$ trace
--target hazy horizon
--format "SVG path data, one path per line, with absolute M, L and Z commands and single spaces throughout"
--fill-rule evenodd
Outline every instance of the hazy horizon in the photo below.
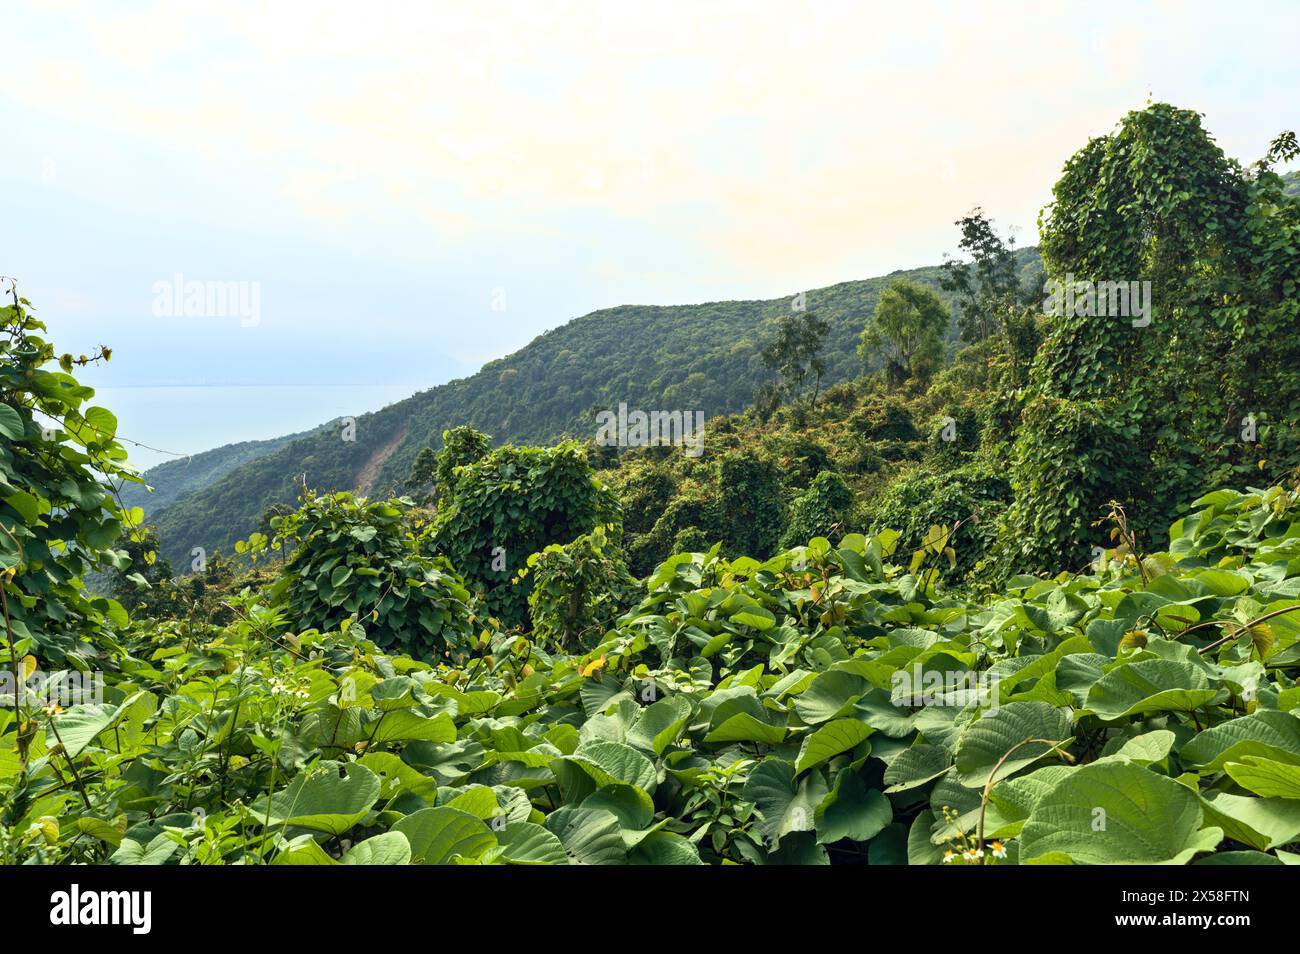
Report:
M 670 5 L 646 12 L 580 3 L 543 11 L 509 4 L 438 13 L 386 4 L 362 11 L 326 3 L 310 18 L 256 5 L 22 4 L 10 15 L 10 73 L 0 98 L 19 135 L 0 156 L 11 239 L 0 273 L 14 276 L 61 346 L 78 354 L 107 343 L 115 359 L 82 375 L 95 388 L 284 386 L 431 387 L 470 374 L 572 318 L 607 306 L 769 298 L 938 262 L 957 247 L 954 220 L 978 204 L 1023 245 L 1036 243 L 1035 221 L 1067 156 L 1151 98 L 1199 110 L 1227 153 L 1248 162 L 1260 156 L 1294 110 L 1297 68 L 1284 30 L 1258 30 L 1260 20 L 1286 21 L 1282 4 L 1246 18 L 1211 4 L 1099 5 L 1080 15 L 1035 5 L 883 8 L 824 4 L 805 10 L 732 4 Z M 186 316 L 182 307 L 159 307 L 159 287 L 235 285 L 255 298 L 257 315 Z M 156 445 L 171 408 L 159 403 L 156 419 L 124 419 L 122 434 Z M 232 421 L 228 443 L 250 423 Z

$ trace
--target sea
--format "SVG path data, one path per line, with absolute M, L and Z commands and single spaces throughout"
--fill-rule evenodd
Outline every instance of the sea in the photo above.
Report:
M 379 409 L 411 395 L 429 385 L 407 384 L 373 385 L 298 385 L 98 387 L 90 403 L 106 407 L 118 417 L 118 437 L 129 452 L 131 464 L 143 471 L 162 462 L 237 442 L 268 439 L 307 430 L 341 416 L 354 416 Z

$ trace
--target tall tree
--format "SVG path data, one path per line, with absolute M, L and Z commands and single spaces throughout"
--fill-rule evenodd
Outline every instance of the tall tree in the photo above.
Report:
M 1242 485 L 1280 479 L 1300 462 L 1300 433 L 1295 424 L 1300 392 L 1300 304 L 1295 279 L 1300 272 L 1300 202 L 1284 193 L 1283 180 L 1270 168 L 1297 155 L 1295 137 L 1280 135 L 1266 159 L 1248 170 L 1222 153 L 1193 111 L 1156 104 L 1125 117 L 1115 132 L 1092 140 L 1068 161 L 1040 227 L 1044 259 L 1054 283 L 1080 293 L 1063 309 L 1051 311 L 1049 334 L 1038 352 L 1025 390 L 1011 474 L 1015 500 L 1008 517 L 1003 566 L 1042 568 L 1087 560 L 1090 544 L 1107 543 L 1093 527 L 1112 499 L 1126 503 L 1142 529 L 1164 528 L 1177 507 L 1207 486 Z M 1102 286 L 1129 291 L 1103 305 Z M 1142 308 L 1124 307 L 1140 293 Z
M 1005 331 L 1008 318 L 1036 300 L 1037 290 L 1030 284 L 1022 284 L 1014 254 L 1014 238 L 1002 239 L 989 219 L 980 208 L 956 221 L 962 235 L 959 247 L 969 260 L 948 260 L 941 266 L 943 274 L 939 280 L 942 289 L 956 294 L 958 305 L 958 324 L 963 342 L 974 343 Z
M 810 311 L 788 313 L 779 319 L 776 336 L 764 347 L 761 355 L 765 367 L 780 374 L 780 396 L 796 401 L 802 399 L 811 387 L 811 399 L 815 401 L 826 366 L 820 355 L 830 324 Z
M 865 364 L 877 357 L 882 358 L 887 378 L 892 386 L 897 386 L 910 378 L 925 379 L 943 360 L 943 338 L 951 320 L 950 312 L 933 290 L 907 279 L 898 279 L 891 283 L 882 293 L 872 316 L 867 322 L 862 332 L 858 351 Z

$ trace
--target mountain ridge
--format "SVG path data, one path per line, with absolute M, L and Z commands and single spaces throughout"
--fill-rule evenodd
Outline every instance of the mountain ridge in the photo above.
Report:
M 267 507 L 294 501 L 298 479 L 319 490 L 354 489 L 364 473 L 373 492 L 397 490 L 422 447 L 439 445 L 442 430 L 465 423 L 491 435 L 495 443 L 549 443 L 568 437 L 589 437 L 595 434 L 595 413 L 625 402 L 632 408 L 704 411 L 708 417 L 740 411 L 750 404 L 755 387 L 772 376 L 762 364 L 761 349 L 780 315 L 790 309 L 794 294 L 782 298 L 720 301 L 689 305 L 621 305 L 590 312 L 540 334 L 518 351 L 485 363 L 478 372 L 414 394 L 376 411 L 357 416 L 353 433 L 334 422 L 297 434 L 262 442 L 244 442 L 241 458 L 230 465 L 221 447 L 201 454 L 208 471 L 178 491 L 172 485 L 176 461 L 153 468 L 144 475 L 150 484 L 164 483 L 164 505 L 132 493 L 129 503 L 142 506 L 161 536 L 163 553 L 176 563 L 198 545 L 210 553 L 230 546 L 253 530 Z M 831 323 L 822 354 L 828 368 L 822 382 L 828 386 L 858 377 L 862 366 L 856 350 L 859 335 L 882 290 L 892 279 L 907 277 L 938 288 L 941 266 L 925 266 L 805 291 L 806 307 Z M 1035 247 L 1016 249 L 1021 269 L 1041 268 Z M 955 343 L 955 322 L 949 340 Z

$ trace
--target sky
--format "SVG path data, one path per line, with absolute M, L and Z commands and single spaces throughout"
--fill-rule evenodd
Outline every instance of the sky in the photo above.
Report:
M 15 276 L 61 349 L 81 353 L 108 343 L 114 359 L 81 375 L 98 388 L 157 388 L 158 399 L 131 419 L 141 441 L 181 429 L 167 388 L 295 385 L 417 390 L 463 376 L 572 318 L 600 307 L 769 297 L 937 262 L 956 249 L 955 219 L 978 204 L 1026 245 L 1068 155 L 1152 98 L 1196 109 L 1228 154 L 1254 161 L 1279 131 L 1300 126 L 1294 4 L 1150 3 L 666 3 L 289 3 L 82 3 L 3 1 L 6 67 L 0 82 L 0 187 L 5 197 L 0 274 Z M 226 427 L 210 421 L 192 441 L 219 443 L 256 434 L 241 410 Z M 328 417 L 303 406 L 302 427 Z M 183 306 L 197 285 L 204 308 Z

